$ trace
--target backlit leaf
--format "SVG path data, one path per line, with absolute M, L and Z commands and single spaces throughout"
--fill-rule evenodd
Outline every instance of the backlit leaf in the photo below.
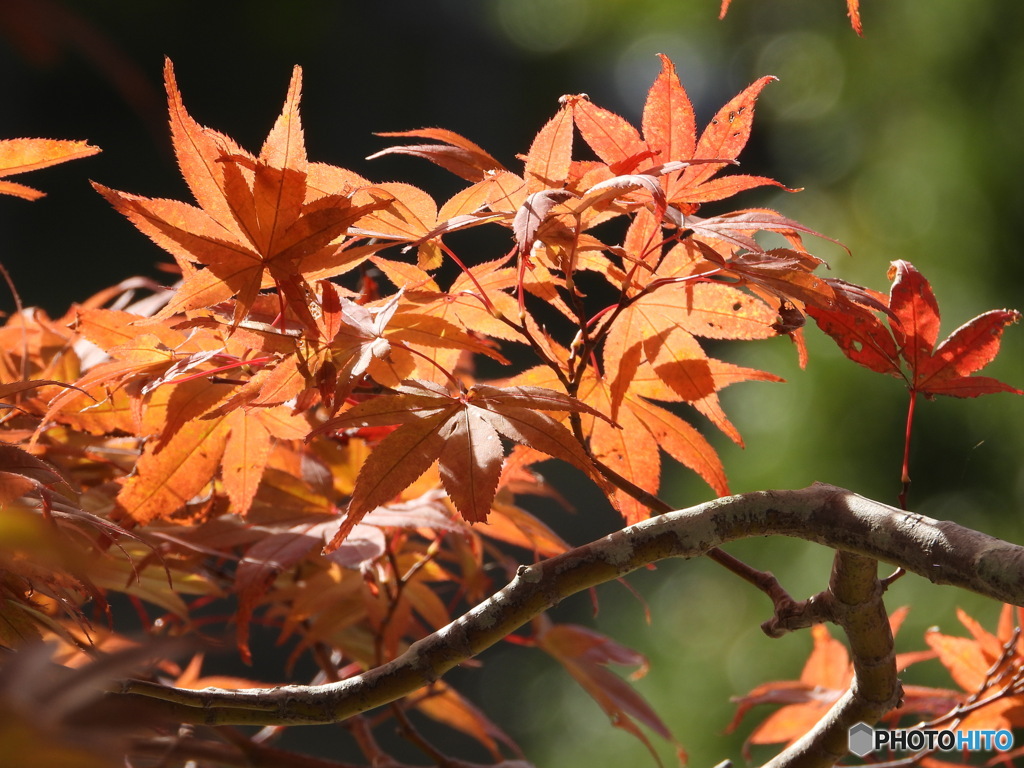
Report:
M 159 316 L 210 306 L 235 297 L 234 326 L 249 312 L 262 288 L 276 287 L 287 304 L 303 324 L 314 326 L 311 291 L 303 275 L 305 265 L 320 278 L 327 276 L 323 267 L 338 247 L 331 243 L 343 237 L 351 225 L 363 215 L 386 204 L 371 195 L 360 204 L 353 204 L 351 192 L 326 196 L 307 187 L 307 164 L 298 109 L 302 71 L 294 70 L 285 105 L 257 158 L 246 152 L 222 135 L 201 127 L 184 110 L 169 60 L 165 72 L 175 150 L 181 170 L 200 207 L 166 200 L 153 200 L 94 185 L 109 202 L 177 260 L 185 276 L 184 283 Z
M 940 317 L 938 304 L 930 285 L 920 272 L 907 261 L 899 260 L 893 262 L 889 275 L 892 283 L 889 307 L 899 324 L 894 327 L 894 333 L 901 348 L 901 354 L 912 370 L 917 370 L 930 355 L 939 336 Z
M 643 111 L 642 128 L 645 139 L 650 147 L 659 151 L 658 160 L 664 162 L 675 160 L 687 160 L 693 157 L 696 144 L 696 131 L 694 111 L 690 99 L 681 85 L 673 63 L 665 54 L 658 54 L 662 64 L 661 71 L 651 87 Z
M 585 627 L 569 624 L 546 625 L 536 638 L 538 646 L 558 660 L 563 666 L 597 703 L 608 716 L 614 726 L 621 728 L 641 741 L 656 758 L 656 752 L 647 737 L 637 724 L 641 723 L 668 741 L 674 741 L 671 733 L 647 702 L 623 679 L 606 668 L 610 664 L 640 665 L 642 670 L 647 663 L 643 656 Z
M 141 525 L 160 519 L 172 519 L 192 499 L 208 488 L 221 464 L 229 429 L 223 417 L 219 419 L 197 419 L 184 424 L 167 443 L 150 442 L 146 446 L 135 467 L 135 474 L 127 480 L 117 498 L 118 508 L 122 518 Z
M 485 519 L 495 494 L 504 456 L 504 452 L 498 432 L 490 423 L 483 412 L 476 408 L 464 408 L 446 422 L 441 435 L 445 443 L 440 455 L 440 473 L 445 488 L 457 509 L 468 522 L 477 522 Z M 485 517 L 479 517 L 482 510 Z
M 526 159 L 524 176 L 530 192 L 536 192 L 544 189 L 561 187 L 567 178 L 571 161 L 573 124 L 573 107 L 567 104 L 556 113 L 536 135 Z
M 435 128 L 425 128 L 416 130 L 397 132 L 380 132 L 375 135 L 389 137 L 410 137 L 430 139 L 439 143 L 433 144 L 396 146 L 387 148 L 371 155 L 366 159 L 373 159 L 389 154 L 404 154 L 416 156 L 429 160 L 459 176 L 471 182 L 483 181 L 490 172 L 504 170 L 502 165 L 478 145 L 451 131 Z
M 90 156 L 100 152 L 99 148 L 82 141 L 43 139 L 17 138 L 13 139 L 0 140 L 0 177 L 8 176 L 40 169 L 71 160 Z M 35 200 L 43 197 L 45 193 L 17 183 L 6 181 L 0 181 L 0 194 L 7 194 L 30 200 Z
M 623 163 L 634 157 L 640 156 L 648 150 L 636 129 L 620 116 L 594 104 L 588 98 L 581 98 L 575 104 L 573 116 L 581 135 L 594 152 L 608 165 Z M 680 158 L 658 157 L 661 162 Z
M 1022 314 L 1015 310 L 992 310 L 976 317 L 959 328 L 935 348 L 939 335 L 940 314 L 938 304 L 927 280 L 908 261 L 894 261 L 889 273 L 892 280 L 890 307 L 894 317 L 890 325 L 901 355 L 909 369 L 908 383 L 913 391 L 930 396 L 939 394 L 960 397 L 972 397 L 999 392 L 1024 393 L 1018 389 L 992 378 L 971 375 L 992 361 L 999 352 L 1001 336 L 1005 326 L 1019 322 Z
M 722 107 L 701 134 L 694 151 L 694 158 L 720 159 L 727 162 L 735 160 L 746 145 L 750 135 L 756 99 L 767 84 L 776 80 L 774 76 L 765 76 L 756 81 Z M 708 179 L 724 166 L 724 164 L 710 164 L 691 167 L 684 171 L 680 181 L 682 187 L 695 188 L 702 182 Z M 674 198 L 682 194 L 678 189 L 670 196 Z

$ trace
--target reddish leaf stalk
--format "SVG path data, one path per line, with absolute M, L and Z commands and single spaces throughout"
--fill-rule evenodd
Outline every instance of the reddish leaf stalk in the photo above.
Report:
M 240 360 L 211 369 L 207 369 L 193 374 L 163 382 L 164 385 L 171 384 L 179 384 L 198 379 L 210 376 L 247 365 L 262 365 L 271 362 L 272 358 L 268 356 L 257 358 Z
M 417 349 L 398 342 L 392 342 L 395 347 L 400 347 L 412 354 L 419 356 L 442 373 L 446 378 L 451 386 L 455 389 L 461 391 L 461 383 L 451 372 L 447 370 L 436 361 Z
M 899 496 L 900 508 L 906 510 L 911 479 L 909 470 L 910 450 L 913 425 L 918 392 L 912 387 L 908 389 L 910 395 L 908 405 L 905 429 L 904 449 L 901 476 L 901 490 Z
M 484 304 L 488 311 L 497 316 L 497 310 L 484 289 L 480 284 L 475 275 L 453 251 L 438 238 L 437 243 L 444 253 L 450 257 L 474 285 L 479 293 L 479 297 Z

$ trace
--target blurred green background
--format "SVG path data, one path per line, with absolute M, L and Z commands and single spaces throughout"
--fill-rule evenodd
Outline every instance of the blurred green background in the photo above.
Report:
M 0 0 L 0 135 L 90 139 L 104 154 L 26 178 L 49 194 L 42 202 L 0 201 L 0 254 L 26 302 L 60 313 L 70 302 L 132 274 L 152 274 L 161 254 L 92 192 L 84 178 L 147 196 L 186 196 L 169 150 L 160 76 L 163 55 L 172 56 L 186 104 L 196 118 L 256 150 L 279 111 L 293 63 L 305 67 L 303 114 L 309 155 L 382 180 L 397 178 L 425 185 L 438 199 L 458 189 L 457 181 L 413 158 L 362 159 L 387 144 L 371 132 L 439 126 L 461 132 L 510 164 L 556 107 L 559 94 L 581 92 L 636 122 L 661 51 L 672 58 L 704 124 L 717 108 L 761 74 L 780 76 L 762 95 L 743 169 L 807 190 L 795 195 L 761 190 L 744 194 L 738 205 L 772 207 L 848 245 L 853 256 L 826 242 L 811 244 L 839 276 L 885 291 L 888 261 L 908 258 L 931 280 L 944 313 L 943 334 L 990 307 L 1021 307 L 1022 263 L 1016 232 L 1024 210 L 1024 5 L 1017 0 L 863 0 L 864 40 L 851 32 L 842 0 L 735 0 L 727 19 L 718 21 L 718 0 L 440 0 L 241 2 L 178 0 Z M 603 587 L 597 617 L 584 596 L 559 607 L 559 618 L 597 627 L 650 656 L 652 672 L 638 684 L 699 767 L 737 758 L 757 712 L 733 736 L 721 736 L 733 713 L 728 698 L 765 681 L 797 677 L 811 642 L 806 632 L 771 642 L 757 628 L 768 615 L 768 602 L 709 562 L 672 562 L 630 578 L 651 609 L 649 626 L 641 603 L 618 585 Z M 830 481 L 885 502 L 897 502 L 906 396 L 899 382 L 859 369 L 812 329 L 810 368 L 800 372 L 787 340 L 716 348 L 720 357 L 783 374 L 788 385 L 746 384 L 725 393 L 727 410 L 747 440 L 743 451 L 714 435 L 736 492 Z M 921 403 L 913 448 L 913 509 L 1024 542 L 1023 401 L 1002 394 L 977 400 Z M 609 725 L 600 710 L 541 653 L 503 646 L 484 655 L 484 668 L 454 675 L 540 766 L 653 765 L 641 744 Z M 953 611 L 958 604 L 992 626 L 998 605 L 908 576 L 891 589 L 890 606 L 913 605 L 900 649 L 923 648 L 922 631 L 933 624 L 959 634 Z M 801 542 L 758 540 L 728 548 L 776 575 L 800 598 L 825 586 L 831 555 Z M 563 485 L 580 511 L 573 517 L 552 510 L 549 520 L 571 540 L 580 544 L 616 527 L 615 514 L 573 477 Z M 1024 328 L 1007 331 L 1002 355 L 985 373 L 1024 386 Z M 679 507 L 707 499 L 710 492 L 685 471 L 670 472 L 665 496 Z M 910 681 L 948 685 L 935 661 L 911 672 Z M 318 749 L 330 753 L 340 736 L 332 729 Z M 652 736 L 668 765 L 673 750 Z

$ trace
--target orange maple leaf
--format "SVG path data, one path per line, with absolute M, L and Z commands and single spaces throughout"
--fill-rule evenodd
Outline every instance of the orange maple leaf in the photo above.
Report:
M 720 170 L 734 162 L 749 139 L 756 99 L 765 86 L 776 79 L 770 76 L 762 77 L 722 107 L 698 138 L 692 106 L 669 58 L 661 54 L 662 70 L 649 91 L 642 118 L 643 137 L 623 118 L 582 98 L 575 101 L 574 117 L 576 125 L 583 137 L 614 175 L 632 171 L 641 162 L 653 157 L 657 163 L 681 162 L 686 165 L 667 174 L 664 184 L 667 201 L 686 213 L 693 213 L 701 203 L 724 199 L 744 190 L 765 185 L 785 187 L 777 181 L 761 176 L 735 175 L 712 179 Z
M 557 660 L 606 713 L 614 726 L 624 730 L 640 740 L 657 760 L 657 754 L 649 740 L 637 723 L 642 723 L 663 738 L 675 745 L 680 764 L 685 764 L 687 757 L 666 726 L 650 706 L 627 681 L 607 668 L 612 664 L 639 667 L 631 677 L 640 678 L 646 673 L 647 661 L 644 656 L 587 627 L 573 624 L 553 624 L 543 616 L 537 623 L 540 628 L 535 637 L 536 645 Z
M 331 174 L 307 162 L 299 110 L 301 70 L 295 67 L 284 107 L 258 156 L 251 155 L 226 136 L 197 124 L 183 107 L 171 63 L 168 59 L 164 67 L 174 147 L 181 171 L 199 206 L 172 200 L 147 198 L 113 190 L 98 184 L 93 185 L 118 210 L 175 258 L 186 279 L 157 318 L 235 298 L 234 319 L 235 325 L 250 311 L 261 288 L 277 287 L 285 303 L 306 326 L 314 326 L 315 302 L 303 273 L 314 271 L 321 278 L 343 271 L 349 258 L 340 241 L 357 218 L 385 204 L 376 199 L 357 206 L 353 201 L 354 188 L 322 190 L 323 181 L 346 182 L 353 177 L 342 172 Z
M 0 140 L 0 177 L 18 174 L 93 155 L 101 151 L 98 147 L 94 147 L 83 141 L 25 138 Z M 0 181 L 0 194 L 7 194 L 29 200 L 35 200 L 43 197 L 45 193 L 24 185 L 7 181 Z
M 118 516 L 143 525 L 159 519 L 172 519 L 192 501 L 209 497 L 214 482 L 220 477 L 235 514 L 244 515 L 251 505 L 264 471 L 273 438 L 300 440 L 308 434 L 308 424 L 302 415 L 292 415 L 290 407 L 279 406 L 274 408 L 240 408 L 211 417 L 189 419 L 167 438 L 148 442 L 117 498 Z
M 418 479 L 435 461 L 439 462 L 442 483 L 457 509 L 468 522 L 486 521 L 497 486 L 504 455 L 501 437 L 563 459 L 596 476 L 589 457 L 569 431 L 544 411 L 594 412 L 586 404 L 553 390 L 536 387 L 500 387 L 478 384 L 465 393 L 453 397 L 443 387 L 429 382 L 408 382 L 395 388 L 395 394 L 378 396 L 358 404 L 318 427 L 313 434 L 353 427 L 367 427 L 401 424 L 375 447 L 359 472 L 342 526 L 325 551 L 334 550 L 366 513 L 391 499 Z
M 747 694 L 733 699 L 737 704 L 737 711 L 726 732 L 734 731 L 749 709 L 760 704 L 785 704 L 757 726 L 746 742 L 750 744 L 773 744 L 783 742 L 790 744 L 802 736 L 820 720 L 849 687 L 855 673 L 846 647 L 832 636 L 825 625 L 819 624 L 812 627 L 813 648 L 798 680 L 772 682 L 758 686 Z M 896 656 L 897 669 L 902 670 L 911 664 L 933 657 L 932 653 L 915 652 Z M 890 626 L 895 636 L 909 609 L 903 606 L 890 614 Z M 909 687 L 908 700 L 914 691 Z
M 613 382 L 588 367 L 579 385 L 577 397 L 590 408 L 581 414 L 581 429 L 594 458 L 639 488 L 655 494 L 660 484 L 662 451 L 694 471 L 720 495 L 728 494 L 728 486 L 723 466 L 715 450 L 699 431 L 684 419 L 652 402 L 651 399 L 676 402 L 681 400 L 667 385 L 656 385 L 658 377 L 643 366 L 630 386 L 621 397 L 617 410 L 613 410 Z M 629 525 L 651 516 L 649 508 L 624 491 L 616 489 L 613 494 L 615 504 Z M 550 368 L 539 366 L 526 371 L 511 380 L 517 384 L 555 389 L 562 385 Z M 600 414 L 614 414 L 613 419 Z
M 502 744 L 518 753 L 519 749 L 509 736 L 479 709 L 452 687 L 442 681 L 437 681 L 424 691 L 423 696 L 414 698 L 414 706 L 422 713 L 434 720 L 466 734 L 485 747 L 496 762 L 502 762 L 502 754 L 498 744 Z
M 981 729 L 1012 729 L 1024 726 L 1024 695 L 1009 695 L 1009 689 L 1005 690 L 1005 679 L 1019 673 L 1024 663 L 1024 642 L 1015 636 L 1013 625 L 1014 606 L 1004 605 L 997 634 L 993 635 L 960 608 L 957 612 L 958 618 L 973 637 L 967 638 L 945 635 L 936 630 L 926 633 L 925 638 L 953 679 L 968 694 L 977 696 L 980 703 L 963 717 L 957 727 L 962 730 Z M 1017 608 L 1019 621 L 1024 615 Z

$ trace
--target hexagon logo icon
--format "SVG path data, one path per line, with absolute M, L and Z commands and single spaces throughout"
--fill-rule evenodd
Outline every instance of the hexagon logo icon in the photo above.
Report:
M 874 728 L 863 722 L 859 722 L 850 728 L 848 732 L 848 741 L 849 751 L 859 757 L 863 757 L 873 751 L 874 733 Z

